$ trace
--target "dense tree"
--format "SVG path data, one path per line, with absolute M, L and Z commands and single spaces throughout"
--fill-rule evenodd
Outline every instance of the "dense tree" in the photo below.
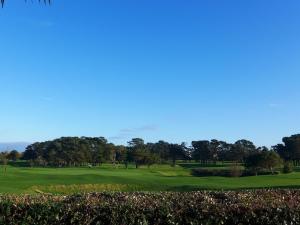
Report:
M 180 144 L 182 145 L 176 144 L 169 144 L 169 156 L 172 162 L 172 163 L 173 168 L 176 164 L 176 160 L 183 160 L 187 159 L 186 150 L 186 148 L 185 143 Z
M 269 160 L 269 162 L 275 162 L 278 155 L 286 161 L 292 160 L 295 164 L 300 161 L 300 135 L 295 135 L 283 139 L 284 144 L 279 144 L 272 147 L 272 151 L 265 147 L 256 148 L 252 142 L 247 140 L 240 140 L 232 144 L 214 139 L 210 141 L 205 140 L 192 142 L 192 147 L 188 148 L 185 143 L 179 144 L 169 143 L 161 140 L 156 143 L 146 143 L 142 138 L 134 138 L 128 142 L 128 146 L 117 146 L 109 142 L 103 137 L 64 137 L 50 141 L 38 142 L 28 146 L 23 154 L 23 159 L 28 161 L 33 164 L 43 166 L 67 166 L 96 165 L 100 165 L 104 162 L 116 165 L 122 163 L 127 167 L 129 163 L 134 163 L 137 168 L 142 165 L 146 165 L 150 166 L 155 163 L 171 163 L 174 167 L 177 160 L 194 160 L 203 163 L 215 163 L 218 161 L 227 161 L 243 163 L 247 159 L 247 164 L 251 167 L 250 165 L 256 156 L 262 157 L 262 152 L 272 152 L 267 156 L 270 158 L 274 157 L 274 160 Z M 14 161 L 17 157 L 12 155 L 17 153 L 13 152 L 8 158 Z M 274 170 L 272 164 L 265 164 L 269 170 Z M 259 160 L 256 160 L 257 165 L 252 167 L 260 168 Z
M 279 166 L 281 166 L 283 162 L 279 155 L 276 152 L 272 151 L 264 151 L 265 157 L 265 168 L 266 168 L 272 172 L 273 173 L 274 173 L 274 169 Z
M 14 150 L 12 150 L 12 151 L 8 153 L 7 158 L 9 160 L 15 161 L 19 159 L 20 157 L 20 153 L 18 151 Z
M 225 160 L 228 155 L 231 148 L 231 145 L 229 145 L 225 142 L 214 139 L 210 141 L 202 140 L 204 141 L 193 141 L 192 144 L 193 149 L 192 150 L 192 158 L 203 163 L 206 163 L 211 162 L 215 163 L 219 160 Z
M 281 156 L 282 160 L 283 159 L 287 161 L 292 159 L 291 158 L 290 154 L 286 149 L 285 145 L 283 144 L 278 144 L 274 146 L 272 146 L 272 150 L 274 151 Z
M 252 171 L 257 175 L 259 171 L 263 168 L 264 164 L 264 162 L 263 155 L 260 153 L 256 153 L 258 154 L 253 154 L 245 158 L 245 166 L 246 168 L 251 170 Z
M 245 158 L 252 154 L 256 152 L 256 148 L 254 144 L 250 141 L 243 139 L 235 142 L 231 147 L 229 154 L 230 154 L 229 158 L 233 161 L 239 162 L 243 162 Z
M 218 161 L 220 153 L 222 149 L 223 145 L 222 145 L 223 143 L 222 142 L 215 139 L 211 140 L 211 141 L 209 145 L 210 152 L 210 156 L 211 160 L 215 163 Z
M 161 140 L 156 143 L 149 143 L 147 144 L 147 148 L 153 153 L 159 155 L 159 158 L 163 161 L 165 162 L 169 160 L 170 158 L 170 144 L 167 142 Z
M 23 155 L 23 159 L 26 160 L 36 160 L 39 155 L 41 156 L 42 152 L 41 153 L 42 149 L 42 143 L 37 142 L 33 144 L 32 144 L 28 146 L 27 146 L 26 150 Z
M 231 151 L 233 144 L 228 143 L 223 141 L 219 141 L 219 145 L 218 158 L 219 160 L 224 162 L 225 161 L 232 161 L 231 155 Z
M 285 137 L 284 136 L 283 141 L 285 145 L 286 146 L 282 149 L 281 149 L 284 153 L 283 152 L 283 156 L 286 156 L 288 159 L 293 161 L 295 165 L 299 165 L 300 159 L 300 134 L 296 134 L 298 135 L 293 135 L 289 137 Z
M 115 163 L 121 164 L 122 163 L 126 163 L 127 155 L 127 151 L 125 146 L 119 145 L 121 146 L 115 146 L 115 159 L 114 157 Z
M 139 138 L 135 138 L 128 142 L 129 148 L 128 146 L 128 151 L 127 155 L 128 157 L 128 161 L 133 162 L 135 163 L 136 167 L 137 168 L 142 165 L 146 165 L 149 167 L 153 164 L 159 162 L 159 155 L 156 153 L 151 152 L 151 145 L 147 145 L 145 144 L 143 139 Z
M 129 147 L 136 148 L 143 148 L 145 147 L 145 143 L 143 139 L 139 138 L 133 138 L 132 140 L 128 142 Z
M 274 173 L 274 168 L 278 167 L 278 166 L 282 165 L 282 160 L 279 155 L 276 152 L 272 151 L 268 151 L 264 150 L 252 154 L 245 158 L 245 167 L 251 170 L 257 175 L 259 171 L 266 169 Z
M 133 138 L 132 140 L 128 142 L 128 146 L 127 161 L 132 162 L 134 162 L 136 166 L 136 168 L 143 164 L 144 160 L 144 156 L 146 145 L 145 147 L 144 140 L 140 138 Z
M 54 166 L 77 166 L 86 164 L 91 163 L 96 165 L 103 163 L 101 162 L 113 161 L 115 153 L 114 144 L 108 143 L 106 139 L 102 137 L 96 138 L 80 137 L 62 137 L 62 138 L 44 142 L 36 143 L 29 145 L 23 155 L 23 159 L 27 160 L 31 160 L 37 164 L 45 166 L 47 165 Z
M 192 144 L 193 149 L 192 153 L 192 157 L 193 159 L 202 163 L 206 163 L 210 160 L 212 159 L 212 155 L 210 149 L 210 142 L 205 140 L 201 140 L 203 141 L 193 141 Z
M 294 165 L 299 165 L 300 159 L 300 134 L 296 134 L 289 137 L 284 137 L 282 140 L 284 144 L 278 144 L 272 147 L 273 150 L 277 153 L 286 161 L 293 161 Z

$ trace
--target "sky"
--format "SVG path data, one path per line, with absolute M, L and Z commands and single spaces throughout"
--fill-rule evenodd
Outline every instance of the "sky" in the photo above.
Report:
M 0 12 L 0 142 L 31 142 L 48 140 L 64 136 L 103 136 L 117 144 L 124 144 L 132 138 L 141 137 L 150 142 L 161 140 L 178 143 L 214 138 L 230 142 L 240 139 L 251 139 L 255 144 L 270 146 L 281 142 L 282 137 L 300 133 L 300 0 L 283 1 L 279 0 L 150 0 L 91 0 L 87 1 L 53 0 L 50 7 L 36 1 L 6 0 L 6 4 Z

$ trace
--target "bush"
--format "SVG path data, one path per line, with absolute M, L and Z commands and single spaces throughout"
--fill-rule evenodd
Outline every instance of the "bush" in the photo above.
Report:
M 286 174 L 291 173 L 293 172 L 294 168 L 293 169 L 293 164 L 290 162 L 285 162 L 283 169 L 283 171 L 282 172 Z
M 255 225 L 300 224 L 300 190 L 256 190 L 258 191 L 218 192 L 208 192 L 204 191 L 198 192 L 177 193 L 173 192 L 163 193 L 115 193 L 111 194 L 107 193 L 98 193 L 82 195 L 64 196 L 40 195 L 42 196 L 4 196 L 0 197 L 0 224 L 14 225 L 17 224 L 36 225 L 65 224 L 70 225 L 74 224 L 123 225 L 138 225 L 143 224 L 152 225 L 191 224 L 195 225 L 206 224 L 220 224 L 229 225 L 248 224 Z
M 278 175 L 281 174 L 277 171 L 271 172 L 273 171 L 263 170 L 257 171 L 249 169 L 244 171 L 243 172 L 242 176 L 252 176 L 267 175 Z
M 230 176 L 233 177 L 238 177 L 242 176 L 243 172 L 240 167 L 241 166 L 235 165 L 234 165 L 230 167 Z
M 266 175 L 278 175 L 279 173 L 278 171 L 270 172 L 272 171 L 265 170 L 255 171 L 250 169 L 246 170 L 240 170 L 242 169 L 238 166 L 233 166 L 229 169 L 211 169 L 197 168 L 190 170 L 192 171 L 191 173 L 193 176 L 202 177 L 218 176 L 225 177 L 236 177 L 247 176 Z
M 230 170 L 226 169 L 210 169 L 200 168 L 196 168 L 191 170 L 193 171 L 191 172 L 193 176 L 204 177 L 213 176 L 217 176 L 230 177 L 231 175 Z

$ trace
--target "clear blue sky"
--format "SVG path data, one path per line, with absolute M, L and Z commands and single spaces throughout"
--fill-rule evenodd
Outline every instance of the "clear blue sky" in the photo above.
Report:
M 0 10 L 0 86 L 0 142 L 21 141 L 40 141 L 63 136 L 104 136 L 115 143 L 124 143 L 133 137 L 142 137 L 147 141 L 157 141 L 161 139 L 172 142 L 176 142 L 215 138 L 231 142 L 243 138 L 251 139 L 258 145 L 271 145 L 280 142 L 282 137 L 300 132 L 300 0 L 250 0 L 246 1 L 236 0 L 108 0 L 91 0 L 87 1 L 73 0 L 53 0 L 52 6 L 15 0 L 7 0 L 6 6 Z

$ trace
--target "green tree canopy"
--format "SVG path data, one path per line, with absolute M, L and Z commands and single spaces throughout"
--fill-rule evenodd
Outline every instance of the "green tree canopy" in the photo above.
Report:
M 251 170 L 257 174 L 260 171 L 266 169 L 274 173 L 274 168 L 279 166 L 282 165 L 282 160 L 278 154 L 276 152 L 272 151 L 268 151 L 264 150 L 248 156 L 248 157 L 245 158 L 245 167 Z

